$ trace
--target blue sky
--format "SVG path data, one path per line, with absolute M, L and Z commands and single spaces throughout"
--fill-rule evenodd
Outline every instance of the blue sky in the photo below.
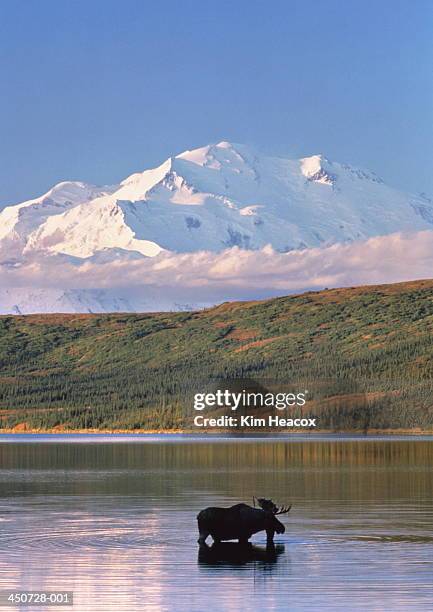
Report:
M 394 186 L 433 194 L 433 75 L 433 2 L 429 0 L 359 0 L 211 1 L 62 0 L 2 0 L 0 4 L 0 142 L 0 206 L 41 194 L 53 184 L 66 179 L 83 180 L 100 184 L 116 182 L 133 172 L 159 163 L 171 154 L 221 139 L 253 144 L 269 152 L 299 156 L 322 152 L 331 158 L 371 168 Z

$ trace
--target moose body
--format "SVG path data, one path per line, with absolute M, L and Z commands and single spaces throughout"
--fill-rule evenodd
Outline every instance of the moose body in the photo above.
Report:
M 199 545 L 205 544 L 206 539 L 210 534 L 216 543 L 229 540 L 237 540 L 241 543 L 246 543 L 257 532 L 266 531 L 268 543 L 272 543 L 275 533 L 281 534 L 285 532 L 285 526 L 276 518 L 276 514 L 287 513 L 291 507 L 279 509 L 271 500 L 258 499 L 260 508 L 253 507 L 243 503 L 237 504 L 229 508 L 210 507 L 203 510 L 197 516 L 199 535 Z

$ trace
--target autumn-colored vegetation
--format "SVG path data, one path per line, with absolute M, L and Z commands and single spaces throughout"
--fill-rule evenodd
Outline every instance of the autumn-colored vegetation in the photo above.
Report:
M 261 301 L 228 303 L 204 311 L 176 313 L 0 316 L 0 423 L 3 428 L 52 428 L 155 429 L 186 428 L 191 421 L 192 395 L 210 380 L 252 379 L 256 381 L 272 381 L 271 385 L 302 384 L 312 389 L 310 406 L 326 428 L 412 428 L 433 429 L 432 378 L 433 280 L 391 285 L 328 290 Z

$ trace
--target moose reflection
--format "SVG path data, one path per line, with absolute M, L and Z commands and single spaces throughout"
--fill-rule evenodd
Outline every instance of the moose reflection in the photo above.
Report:
M 207 538 L 210 534 L 216 544 L 228 540 L 238 540 L 240 544 L 247 544 L 252 535 L 261 531 L 266 531 L 268 546 L 273 544 L 274 533 L 281 534 L 285 532 L 285 527 L 275 516 L 290 512 L 291 506 L 277 507 L 271 499 L 257 498 L 259 508 L 253 507 L 243 503 L 237 504 L 229 508 L 210 507 L 203 510 L 197 516 L 199 535 L 198 542 L 201 546 L 205 545 Z
M 200 565 L 209 566 L 223 566 L 244 565 L 253 562 L 257 562 L 260 565 L 276 564 L 278 556 L 284 553 L 285 549 L 284 544 L 269 544 L 265 547 L 261 546 L 257 546 L 250 543 L 243 545 L 233 542 L 221 542 L 220 544 L 213 543 L 210 547 L 206 544 L 200 546 L 198 556 L 198 561 Z

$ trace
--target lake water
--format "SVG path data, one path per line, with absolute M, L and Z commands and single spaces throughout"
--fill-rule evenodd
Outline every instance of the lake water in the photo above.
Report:
M 0 589 L 74 590 L 74 610 L 86 611 L 99 610 L 211 611 L 216 610 L 433 610 L 433 439 L 294 438 L 287 440 L 156 438 L 99 438 L 97 442 L 84 437 L 39 439 L 2 436 L 0 442 Z M 253 537 L 253 548 L 241 551 L 236 544 L 198 554 L 196 512 L 209 505 L 227 506 L 242 501 L 250 503 L 253 495 L 269 497 L 280 503 L 293 503 L 292 512 L 282 517 L 287 533 L 275 537 L 275 553 L 266 554 L 264 532 Z

